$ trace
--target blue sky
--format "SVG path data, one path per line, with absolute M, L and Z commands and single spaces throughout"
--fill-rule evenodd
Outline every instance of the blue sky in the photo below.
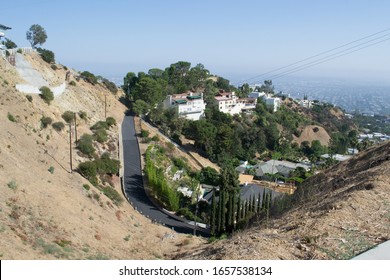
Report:
M 337 0 L 317 1 L 313 0 L 269 1 L 258 0 L 222 1 L 147 0 L 141 1 L 110 0 L 78 1 L 19 0 L 15 1 L 4 1 L 1 5 L 1 14 L 0 23 L 13 28 L 6 34 L 20 46 L 29 46 L 24 34 L 32 24 L 40 24 L 47 30 L 48 40 L 42 47 L 55 51 L 57 62 L 82 71 L 86 70 L 109 77 L 117 76 L 122 77 L 128 72 L 146 71 L 152 67 L 164 68 L 180 60 L 204 64 L 211 72 L 229 78 L 232 82 L 249 78 L 344 44 L 390 27 L 390 1 L 384 0 Z M 385 83 L 390 78 L 390 40 L 383 43 L 291 75 L 302 77 L 313 77 L 376 81 Z

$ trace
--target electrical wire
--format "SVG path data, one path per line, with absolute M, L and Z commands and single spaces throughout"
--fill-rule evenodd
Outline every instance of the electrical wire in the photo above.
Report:
M 390 28 L 388 28 L 369 35 L 347 43 L 331 49 L 327 50 L 303 59 L 292 63 L 261 74 L 245 80 L 236 83 L 242 83 L 250 81 L 279 71 L 280 70 L 286 69 L 292 66 L 300 64 L 300 63 L 308 61 L 314 58 L 322 56 L 322 55 L 330 53 L 334 51 L 345 47 L 361 41 L 375 36 L 382 33 L 386 32 L 390 30 Z M 313 64 L 312 66 L 323 63 L 319 60 L 324 60 L 324 62 L 331 60 L 330 57 L 336 55 L 339 57 L 343 55 L 337 55 L 338 54 L 345 52 L 352 49 L 387 36 L 390 35 L 390 33 L 381 36 L 359 44 L 341 51 L 334 53 L 333 54 L 311 62 L 303 65 Z M 301 65 L 293 69 L 304 67 Z M 273 76 L 278 76 L 282 74 L 278 73 Z M 291 71 L 291 68 L 283 73 Z M 354 52 L 356 51 L 352 51 L 347 54 Z M 366 48 L 364 47 L 358 50 Z M 386 39 L 382 41 L 387 41 Z M 377 43 L 369 45 L 374 45 Z M 301 70 L 296 70 L 299 71 Z

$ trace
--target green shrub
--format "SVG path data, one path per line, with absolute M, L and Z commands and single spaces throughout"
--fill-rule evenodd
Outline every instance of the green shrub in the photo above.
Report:
M 90 156 L 92 156 L 95 151 L 95 150 L 93 146 L 93 138 L 92 136 L 87 134 L 83 134 L 79 140 L 77 146 L 78 149 L 84 154 Z
M 37 48 L 37 50 L 43 60 L 48 63 L 54 63 L 55 61 L 55 56 L 54 52 L 51 51 L 46 49 L 41 48 Z
M 90 186 L 87 184 L 83 184 L 83 188 L 88 191 L 89 189 L 90 191 Z
M 40 88 L 40 92 L 41 92 L 40 96 L 46 103 L 50 105 L 51 101 L 55 100 L 54 99 L 54 95 L 52 91 L 48 87 L 44 86 Z
M 116 125 L 116 120 L 112 117 L 108 117 L 107 119 L 106 117 L 106 122 L 109 127 L 111 127 L 115 125 Z
M 49 117 L 44 117 L 44 115 L 41 119 L 41 123 L 43 128 L 47 128 L 48 125 L 52 124 L 52 119 Z
M 114 188 L 110 187 L 106 187 L 102 190 L 104 194 L 105 195 L 112 200 L 114 204 L 118 206 L 121 205 L 124 200 L 123 198 Z
M 72 81 L 69 82 L 69 85 L 74 86 L 76 86 L 76 82 L 72 80 Z
M 97 130 L 102 129 L 107 130 L 109 128 L 108 124 L 104 121 L 99 121 L 93 125 L 90 129 L 93 130 Z
M 108 139 L 108 135 L 106 130 L 102 129 L 99 129 L 94 132 L 94 136 L 97 142 L 98 141 L 99 143 L 103 143 L 107 141 Z
M 12 122 L 16 122 L 16 120 L 14 116 L 12 114 L 8 112 L 7 116 L 10 121 Z
M 32 102 L 33 99 L 31 95 L 26 95 L 27 100 L 30 102 Z
M 12 181 L 8 182 L 7 186 L 11 189 L 14 190 L 16 189 L 18 185 L 17 184 L 15 180 L 10 180 Z
M 118 160 L 102 158 L 95 160 L 95 162 L 96 168 L 98 173 L 102 175 L 106 174 L 113 175 L 119 173 L 120 163 Z
M 64 123 L 62 122 L 56 122 L 52 124 L 53 130 L 54 128 L 57 132 L 61 132 L 65 127 Z
M 118 90 L 117 86 L 115 85 L 116 84 L 106 79 L 103 79 L 103 83 L 104 85 L 111 93 L 116 94 Z
M 78 114 L 81 119 L 86 120 L 87 120 L 87 113 L 83 111 L 79 111 L 79 113 Z
M 68 111 L 67 111 L 62 114 L 62 118 L 64 119 L 66 123 L 72 123 L 74 120 L 74 112 Z
M 58 69 L 57 65 L 53 64 L 52 63 L 51 68 L 54 70 L 58 70 Z
M 96 179 L 97 173 L 97 168 L 95 162 L 91 161 L 87 161 L 87 162 L 80 163 L 78 167 L 80 174 L 90 181 L 92 184 L 96 186 L 97 182 L 97 177 Z
M 55 169 L 53 166 L 50 166 L 48 170 L 51 174 L 53 174 Z
M 81 73 L 82 78 L 87 82 L 93 85 L 95 85 L 97 83 L 97 79 L 95 75 L 87 71 L 85 71 Z
M 143 138 L 147 138 L 149 135 L 150 134 L 149 131 L 141 129 L 141 137 Z

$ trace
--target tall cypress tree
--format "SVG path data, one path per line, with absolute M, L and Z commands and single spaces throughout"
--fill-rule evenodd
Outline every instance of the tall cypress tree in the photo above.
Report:
M 234 193 L 227 192 L 228 196 L 227 199 L 227 203 L 226 228 L 228 232 L 231 232 L 233 227 L 233 223 L 232 223 L 234 212 L 233 201 L 233 197 Z
M 258 195 L 257 208 L 257 212 L 259 213 L 261 212 L 262 200 L 261 202 L 262 195 L 260 191 Z
M 241 211 L 242 206 L 241 199 L 239 196 L 237 200 L 236 212 L 236 216 L 235 221 L 236 219 L 236 224 L 238 224 L 240 222 L 242 214 L 242 209 Z
M 212 201 L 211 216 L 210 223 L 211 231 L 211 235 L 216 235 L 217 229 L 217 213 L 218 209 L 216 199 L 215 190 L 213 190 Z
M 221 227 L 220 234 L 224 233 L 226 230 L 226 192 L 227 194 L 226 190 L 222 190 L 222 192 L 220 196 L 221 204 L 220 212 L 221 220 Z
M 257 205 L 256 200 L 256 196 L 257 195 L 253 194 L 252 199 L 252 207 L 251 211 L 254 213 L 256 213 L 256 209 Z
M 217 217 L 217 234 L 219 235 L 221 233 L 222 229 L 222 214 L 221 216 L 222 210 L 222 191 L 220 191 L 219 194 Z

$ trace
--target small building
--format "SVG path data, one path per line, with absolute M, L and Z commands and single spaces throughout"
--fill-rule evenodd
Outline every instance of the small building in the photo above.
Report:
M 203 99 L 203 93 L 199 93 L 187 92 L 187 93 L 168 95 L 166 99 L 163 102 L 163 106 L 165 109 L 172 108 L 176 108 L 178 115 L 186 118 L 192 120 L 198 120 L 204 116 L 205 107 L 206 105 Z
M 299 105 L 305 108 L 311 109 L 313 106 L 313 101 L 311 100 L 303 99 L 299 101 Z
M 331 156 L 332 155 L 327 154 L 323 154 L 322 156 L 321 154 L 321 158 L 322 158 L 326 159 L 331 158 L 338 161 L 344 161 L 349 159 L 353 156 L 349 155 L 347 155 L 335 154 Z
M 256 165 L 254 167 L 256 171 L 256 176 L 260 178 L 266 178 L 268 173 L 269 174 L 273 175 L 278 173 L 285 177 L 289 177 L 291 171 L 293 171 L 297 168 L 300 167 L 306 170 L 307 171 L 311 168 L 310 164 L 299 163 L 295 163 L 287 161 L 271 160 L 268 161 L 259 163 Z

